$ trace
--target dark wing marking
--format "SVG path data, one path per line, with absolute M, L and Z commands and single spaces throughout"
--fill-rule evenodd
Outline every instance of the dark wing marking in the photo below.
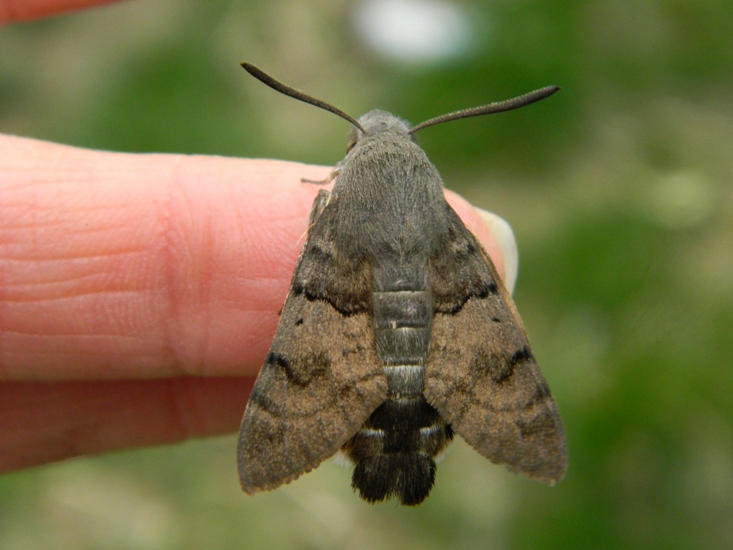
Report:
M 509 469 L 549 483 L 561 480 L 567 467 L 567 447 L 560 417 L 548 387 L 533 357 L 523 325 L 512 301 L 486 252 L 451 208 L 447 206 L 450 235 L 431 258 L 430 279 L 435 299 L 435 316 L 432 327 L 430 352 L 425 377 L 425 397 L 465 440 L 481 454 L 496 463 L 506 463 Z
M 385 399 L 387 383 L 376 352 L 371 311 L 370 267 L 366 262 L 341 257 L 332 234 L 332 218 L 337 215 L 337 201 L 332 200 L 313 225 L 295 270 L 292 283 L 272 345 L 252 391 L 241 426 L 238 447 L 238 466 L 242 488 L 247 493 L 273 489 L 309 471 L 334 454 L 358 431 L 369 416 Z

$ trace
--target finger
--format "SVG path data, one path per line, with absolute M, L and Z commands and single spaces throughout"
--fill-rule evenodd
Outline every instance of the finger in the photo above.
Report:
M 16 381 L 0 381 L 0 438 L 2 445 L 0 456 L 0 472 L 17 469 L 77 456 L 135 447 L 176 442 L 192 437 L 201 437 L 231 432 L 237 429 L 253 382 L 253 378 L 206 378 L 178 377 L 155 380 L 34 382 Z
M 150 378 L 185 375 L 226 376 L 255 376 L 272 338 L 306 228 L 308 211 L 319 187 L 300 183 L 300 178 L 324 179 L 330 169 L 285 162 L 168 155 L 134 155 L 91 151 L 0 135 L 0 286 L 0 379 L 34 380 Z M 483 242 L 503 273 L 498 247 L 481 218 L 462 198 L 448 197 Z
M 12 21 L 27 21 L 55 14 L 77 10 L 96 5 L 111 3 L 117 0 L 0 0 L 0 25 Z
M 0 139 L 0 283 L 0 379 L 146 378 L 183 375 L 255 375 L 268 348 L 307 224 L 307 214 L 318 188 L 300 183 L 300 177 L 322 178 L 328 169 L 283 162 L 166 155 L 136 155 L 96 152 L 7 136 Z

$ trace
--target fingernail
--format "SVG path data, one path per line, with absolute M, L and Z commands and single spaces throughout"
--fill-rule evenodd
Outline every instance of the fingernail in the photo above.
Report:
M 505 279 L 504 283 L 510 294 L 513 293 L 517 278 L 518 270 L 518 251 L 516 242 L 513 231 L 508 223 L 502 218 L 492 213 L 479 208 L 476 208 L 482 218 L 493 234 L 501 251 L 504 262 L 505 272 Z

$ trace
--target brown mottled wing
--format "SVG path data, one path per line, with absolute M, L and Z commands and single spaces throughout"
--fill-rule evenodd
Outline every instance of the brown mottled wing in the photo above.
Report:
M 495 463 L 506 463 L 509 469 L 551 484 L 562 478 L 567 468 L 567 450 L 563 426 L 549 389 L 533 357 L 522 322 L 511 299 L 486 252 L 450 207 L 446 205 L 450 235 L 431 259 L 430 279 L 434 294 L 435 310 L 424 390 L 425 397 L 465 440 L 481 454 Z
M 313 208 L 324 210 L 311 230 L 298 262 L 272 345 L 251 393 L 241 426 L 238 447 L 238 469 L 243 490 L 248 493 L 273 489 L 311 470 L 334 453 L 359 430 L 366 419 L 385 400 L 387 383 L 377 356 L 372 325 L 370 267 L 365 262 L 341 257 L 331 233 L 338 206 L 334 199 L 325 209 L 317 202 L 327 196 L 320 194 Z

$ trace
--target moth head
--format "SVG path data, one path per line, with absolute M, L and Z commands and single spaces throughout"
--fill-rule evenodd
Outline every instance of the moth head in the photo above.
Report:
M 409 138 L 409 124 L 405 121 L 383 110 L 372 110 L 358 118 L 359 127 L 353 126 L 348 136 L 347 153 L 360 141 L 368 136 L 385 133 L 392 133 L 404 136 Z

